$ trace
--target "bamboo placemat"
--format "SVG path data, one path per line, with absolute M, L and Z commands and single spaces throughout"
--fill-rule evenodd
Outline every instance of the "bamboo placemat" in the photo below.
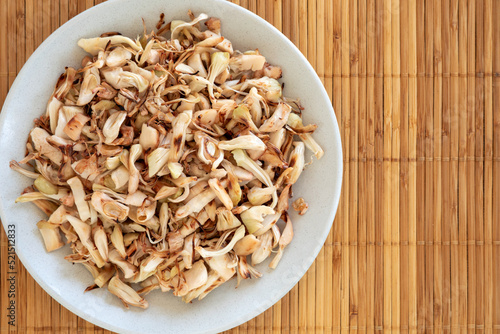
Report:
M 500 333 L 500 0 L 234 0 L 238 4 L 247 8 L 269 21 L 291 39 L 307 57 L 321 78 L 332 101 L 341 130 L 344 156 L 344 175 L 341 200 L 331 233 L 317 259 L 303 279 L 282 300 L 259 316 L 227 333 L 289 333 L 372 332 Z M 15 76 L 31 53 L 52 31 L 78 13 L 100 2 L 96 0 L 0 0 L 0 100 L 2 104 Z M 8 326 L 7 237 L 1 228 L 0 326 L 2 332 L 29 332 L 102 333 L 107 332 L 77 317 L 49 297 L 18 262 L 16 327 Z

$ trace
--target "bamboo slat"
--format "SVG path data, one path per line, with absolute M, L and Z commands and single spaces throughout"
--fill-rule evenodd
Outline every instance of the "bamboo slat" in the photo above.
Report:
M 356 0 L 350 0 L 348 6 L 349 18 L 348 16 L 349 33 L 348 48 L 345 53 L 348 55 L 348 62 L 345 67 L 349 69 L 349 106 L 347 110 L 350 115 L 348 121 L 350 125 L 349 152 L 349 175 L 348 179 L 350 192 L 348 198 L 349 212 L 348 243 L 349 261 L 349 268 L 348 272 L 349 282 L 349 287 L 347 290 L 349 294 L 349 333 L 356 334 L 358 329 L 358 307 L 359 303 L 358 294 L 358 226 L 359 222 L 358 215 L 359 210 L 358 205 L 358 164 L 358 141 L 359 123 L 358 119 L 359 115 L 359 89 L 358 85 L 359 63 L 358 28 L 358 5 Z
M 484 15 L 484 79 L 485 83 L 484 92 L 484 156 L 484 224 L 485 246 L 485 282 L 484 286 L 485 298 L 485 332 L 488 333 L 492 332 L 493 322 L 493 288 L 494 284 L 493 279 L 493 248 L 492 241 L 493 223 L 492 219 L 493 207 L 493 172 L 492 167 L 493 163 L 492 159 L 493 153 L 493 103 L 492 86 L 493 42 L 492 38 L 493 32 L 493 15 L 492 10 L 485 10 Z M 492 8 L 492 0 L 486 0 L 484 4 L 485 8 Z
M 324 328 L 315 326 L 316 323 L 325 323 L 325 313 L 327 310 L 325 303 L 325 294 L 323 293 L 326 289 L 326 283 L 328 280 L 326 273 L 327 266 L 325 261 L 327 261 L 327 249 L 324 247 L 320 252 L 314 265 L 316 269 L 315 294 L 315 310 L 314 321 L 312 324 L 311 332 L 322 333 Z M 326 44 L 325 35 L 327 27 L 325 8 L 325 2 L 321 0 L 317 0 L 314 4 L 317 15 L 317 19 L 314 23 L 316 31 L 316 43 L 314 44 L 316 57 L 316 64 L 315 69 L 323 84 L 325 85 L 325 54 L 326 48 L 322 47 Z M 331 288 L 327 290 L 331 293 Z
M 358 43 L 358 115 L 359 122 L 358 143 L 358 159 L 359 163 L 358 174 L 358 189 L 367 189 L 367 143 L 369 136 L 367 129 L 367 81 L 366 77 L 367 71 L 367 59 L 366 55 L 367 51 L 367 41 L 366 20 L 367 14 L 366 1 L 359 1 L 358 6 L 358 31 L 357 35 Z M 358 281 L 358 301 L 357 305 L 358 319 L 358 333 L 362 334 L 366 334 L 367 306 L 368 304 L 366 291 L 367 283 L 366 277 L 367 257 L 367 208 L 368 210 L 367 192 L 362 191 L 358 192 L 358 228 L 357 237 L 358 259 L 357 263 Z
M 416 333 L 417 327 L 417 251 L 416 243 L 417 237 L 416 193 L 417 189 L 416 157 L 417 151 L 417 60 L 417 18 L 416 1 L 410 1 L 409 8 L 408 28 L 409 32 L 408 39 L 409 43 L 408 50 L 408 68 L 409 72 L 408 93 L 408 139 L 409 161 L 409 175 L 408 196 L 409 200 L 408 233 L 409 246 L 408 255 L 408 299 L 404 301 L 408 306 L 408 321 L 410 333 Z
M 332 102 L 341 132 L 344 161 L 343 189 L 336 218 L 324 246 L 315 262 L 298 284 L 273 307 L 246 323 L 224 333 L 421 333 L 500 333 L 500 166 L 500 0 L 234 0 L 233 2 L 254 12 L 283 32 L 306 56 L 317 72 Z M 0 4 L 0 105 L 4 101 L 10 86 L 27 59 L 51 32 L 82 11 L 103 2 L 99 0 L 2 0 Z M 4 314 L 9 302 L 7 275 L 8 246 L 5 232 L 0 228 L 0 333 L 111 333 L 78 317 L 50 298 L 36 283 L 18 260 L 17 265 L 16 326 L 10 326 Z
M 493 200 L 492 198 L 493 205 L 492 224 L 493 222 L 492 244 L 493 248 L 492 261 L 500 259 L 500 224 L 497 223 L 500 219 L 500 210 L 499 206 L 494 204 L 500 201 L 500 135 L 500 46 L 497 42 L 493 47 L 493 60 L 492 67 L 493 83 L 492 81 L 493 89 L 492 93 L 493 99 L 493 122 L 494 126 L 493 131 Z M 494 283 L 500 281 L 500 268 L 493 263 L 493 274 L 492 279 L 494 291 L 493 292 L 493 331 L 500 331 L 500 287 Z M 500 39 L 500 21 L 493 19 L 493 41 Z M 500 5 L 497 0 L 493 5 L 493 12 L 500 10 Z
M 484 307 L 485 303 L 484 288 L 485 277 L 484 272 L 484 217 L 483 213 L 484 203 L 484 138 L 484 61 L 483 57 L 484 53 L 484 21 L 483 17 L 485 10 L 483 1 L 476 1 L 476 6 L 475 10 L 476 16 L 476 44 L 475 73 L 477 73 L 475 83 L 475 113 L 476 111 L 475 120 L 475 156 L 477 161 L 475 171 L 476 214 L 475 218 L 476 234 L 476 304 L 476 315 L 474 324 L 477 332 L 484 333 Z
M 467 232 L 468 236 L 467 247 L 467 262 L 468 266 L 467 285 L 467 332 L 471 333 L 475 332 L 475 319 L 476 297 L 475 289 L 476 283 L 476 251 L 475 216 L 476 209 L 475 204 L 475 169 L 476 165 L 475 158 L 475 46 L 475 0 L 468 0 L 467 31 L 468 35 L 467 54 L 467 143 L 467 187 L 468 191 L 467 202 Z
M 324 294 L 320 291 L 316 292 L 323 294 L 323 306 L 324 332 L 330 332 L 334 331 L 333 324 L 334 301 L 338 295 L 334 291 L 338 284 L 334 282 L 333 278 L 334 254 L 334 229 L 331 230 L 327 238 L 324 249 L 325 254 L 324 259 Z M 325 84 L 325 88 L 331 100 L 333 91 L 333 84 L 334 80 L 332 75 L 333 71 L 333 65 L 334 39 L 333 35 L 334 31 L 333 20 L 333 0 L 324 1 L 324 12 L 323 16 L 324 24 L 324 28 L 322 32 L 322 40 L 325 46 L 321 51 L 321 41 L 318 45 L 318 53 L 323 52 L 323 79 Z M 317 31 L 321 31 L 320 27 Z
M 400 143 L 401 139 L 400 133 L 401 121 L 401 67 L 400 22 L 400 5 L 399 0 L 392 0 L 391 5 L 391 52 L 392 64 L 391 68 L 392 76 L 392 133 L 391 172 L 390 176 L 391 180 L 391 259 L 391 280 L 392 284 L 391 291 L 391 329 L 397 334 L 400 330 L 400 290 L 401 286 L 400 281 L 400 221 L 399 217 L 400 195 L 400 165 L 401 147 Z
M 418 27 L 424 27 L 423 31 L 419 29 L 417 36 L 417 69 L 417 88 L 416 92 L 417 98 L 417 121 L 416 156 L 417 160 L 416 165 L 416 177 L 418 181 L 416 187 L 416 199 L 417 197 L 416 218 L 417 223 L 416 232 L 417 268 L 422 268 L 417 271 L 417 284 L 416 288 L 417 302 L 417 322 L 416 324 L 419 334 L 425 330 L 425 229 L 425 147 L 425 97 L 425 49 L 426 45 L 425 34 L 425 1 L 417 2 L 417 9 L 416 18 Z
M 409 107 L 409 55 L 410 51 L 409 44 L 409 24 L 404 24 L 409 21 L 409 2 L 401 2 L 400 15 L 400 46 L 401 54 L 400 61 L 401 77 L 400 92 L 401 100 L 400 107 L 401 111 L 400 134 L 400 156 L 401 160 L 400 169 L 400 208 L 399 213 L 400 231 L 400 300 L 400 318 L 400 327 L 402 333 L 409 333 L 409 303 L 403 302 L 409 299 L 409 194 Z
M 366 311 L 366 332 L 370 334 L 374 333 L 375 329 L 375 296 L 374 292 L 375 286 L 375 203 L 375 92 L 374 88 L 375 82 L 375 11 L 375 1 L 368 0 L 366 4 L 366 26 L 365 28 L 366 54 L 366 134 L 366 192 L 360 192 L 365 195 L 366 207 L 365 215 L 366 219 L 366 238 L 367 242 L 366 257 L 366 285 L 364 289 L 366 296 L 364 307 Z
M 434 211 L 434 201 L 433 186 L 434 182 L 433 157 L 433 143 L 434 139 L 433 126 L 434 120 L 433 103 L 433 78 L 434 72 L 433 60 L 434 44 L 433 40 L 434 36 L 433 19 L 435 10 L 433 1 L 427 1 L 426 6 L 424 21 L 425 20 L 425 82 L 425 101 L 423 106 L 425 111 L 424 130 L 425 135 L 424 139 L 425 163 L 425 221 L 424 223 L 425 257 L 425 326 L 426 330 L 433 328 L 434 313 L 433 286 L 434 282 L 433 263 L 434 258 L 433 255 L 434 249 L 433 245 L 434 233 L 433 225 Z
M 451 219 L 451 205 L 452 195 L 450 186 L 451 182 L 451 165 L 450 160 L 451 142 L 451 101 L 450 54 L 450 41 L 451 37 L 450 14 L 451 1 L 442 2 L 442 15 L 443 69 L 443 101 L 442 134 L 442 170 L 443 208 L 442 214 L 443 268 L 443 333 L 450 333 L 451 325 L 451 251 L 450 245 L 452 220 Z
M 384 22 L 383 27 L 383 71 L 384 75 L 383 86 L 383 92 L 384 96 L 383 105 L 383 129 L 384 133 L 383 148 L 383 221 L 383 254 L 384 262 L 383 277 L 384 281 L 383 310 L 383 319 L 384 331 L 391 333 L 392 328 L 391 299 L 392 295 L 391 268 L 393 264 L 391 261 L 391 236 L 392 215 L 391 206 L 392 202 L 391 175 L 392 145 L 392 70 L 392 41 L 391 37 L 392 29 L 392 4 L 390 0 L 385 0 L 383 4 L 383 18 Z
M 433 220 L 434 226 L 434 275 L 433 290 L 434 310 L 433 321 L 435 333 L 443 333 L 443 314 L 442 310 L 443 302 L 443 273 L 442 268 L 443 264 L 442 245 L 442 182 L 440 182 L 442 174 L 442 170 L 440 162 L 442 155 L 442 131 L 443 101 L 442 96 L 443 70 L 442 63 L 443 53 L 441 36 L 442 32 L 442 14 L 440 0 L 435 0 L 433 4 L 434 8 L 434 20 L 433 24 L 434 34 L 434 87 L 433 100 L 434 124 L 433 128 L 434 140 L 434 161 L 433 172 L 435 181 L 433 186 L 434 202 L 435 203 Z
M 341 70 L 342 78 L 341 93 L 342 97 L 341 104 L 341 112 L 342 142 L 342 146 L 344 157 L 343 194 L 342 207 L 342 232 L 341 236 L 342 240 L 341 261 L 341 295 L 340 318 L 340 329 L 342 334 L 349 332 L 350 326 L 350 311 L 349 307 L 350 289 L 349 241 L 350 224 L 349 215 L 350 214 L 349 207 L 350 192 L 353 191 L 350 187 L 350 170 L 351 160 L 350 143 L 351 139 L 350 88 L 350 72 L 349 21 L 349 1 L 342 0 L 341 7 Z
M 342 267 L 342 240 L 343 242 L 342 234 L 344 218 L 344 194 L 340 200 L 332 231 L 333 234 L 334 246 L 332 258 L 332 331 L 337 334 L 341 332 L 341 314 L 342 282 L 343 282 L 341 273 Z M 338 124 L 342 124 L 342 60 L 342 39 L 341 0 L 333 0 L 332 27 L 333 32 L 332 36 L 333 40 L 333 82 L 332 101 Z M 343 139 L 344 133 L 342 126 L 340 130 Z M 339 97 L 333 100 L 333 96 Z

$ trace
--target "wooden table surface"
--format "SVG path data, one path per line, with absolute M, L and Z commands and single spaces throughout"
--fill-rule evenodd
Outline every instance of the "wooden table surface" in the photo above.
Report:
M 291 39 L 307 57 L 323 82 L 332 101 L 341 130 L 344 156 L 344 175 L 341 200 L 331 233 L 317 259 L 302 280 L 282 300 L 259 316 L 228 333 L 289 333 L 372 332 L 500 333 L 500 0 L 234 0 L 239 4 L 265 18 Z M 0 0 L 0 100 L 2 104 L 10 86 L 27 58 L 52 31 L 78 13 L 100 2 L 96 0 Z M 2 332 L 30 332 L 101 333 L 105 331 L 77 317 L 49 297 L 17 261 L 16 326 L 8 326 L 7 237 L 1 228 L 0 324 Z

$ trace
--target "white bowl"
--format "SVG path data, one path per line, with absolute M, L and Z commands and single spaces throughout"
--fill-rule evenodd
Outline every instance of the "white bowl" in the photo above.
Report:
M 328 96 L 314 70 L 297 48 L 273 26 L 247 10 L 228 2 L 219 0 L 204 1 L 198 0 L 176 1 L 154 0 L 139 2 L 133 0 L 107 1 L 75 17 L 57 30 L 37 49 L 24 66 L 12 86 L 0 115 L 0 213 L 4 226 L 14 224 L 16 231 L 16 251 L 23 264 L 39 284 L 58 302 L 77 315 L 99 326 L 122 333 L 214 333 L 229 329 L 251 319 L 270 307 L 286 294 L 306 272 L 319 252 L 331 227 L 339 200 L 342 178 L 342 156 L 339 129 Z M 126 310 L 117 298 L 104 289 L 83 293 L 84 289 L 93 282 L 84 266 L 73 265 L 62 258 L 71 251 L 68 246 L 52 253 L 46 252 L 36 224 L 44 216 L 33 204 L 14 204 L 15 198 L 33 181 L 9 169 L 9 161 L 23 159 L 25 150 L 25 143 L 34 119 L 42 115 L 57 79 L 67 65 L 77 67 L 85 53 L 77 47 L 78 38 L 94 37 L 108 31 L 119 31 L 124 35 L 134 37 L 143 31 L 141 18 L 145 19 L 149 31 L 153 29 L 162 11 L 166 21 L 181 18 L 187 20 L 188 8 L 196 14 L 203 12 L 222 19 L 222 34 L 230 40 L 236 49 L 245 50 L 258 48 L 268 61 L 282 67 L 286 96 L 300 98 L 303 104 L 305 123 L 315 123 L 320 125 L 314 135 L 325 151 L 325 156 L 307 168 L 294 188 L 294 196 L 305 198 L 311 207 L 305 216 L 299 216 L 292 212 L 295 234 L 294 240 L 286 249 L 282 259 L 276 270 L 269 270 L 266 262 L 256 267 L 264 273 L 261 279 L 246 280 L 235 290 L 235 279 L 213 291 L 204 300 L 186 304 L 169 293 L 154 292 L 146 296 L 150 306 L 147 310 L 133 308 Z

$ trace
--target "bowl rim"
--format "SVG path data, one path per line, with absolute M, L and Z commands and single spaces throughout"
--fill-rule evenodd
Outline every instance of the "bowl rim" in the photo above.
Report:
M 337 181 L 331 194 L 334 200 L 327 219 L 330 223 L 325 225 L 321 236 L 321 243 L 317 243 L 311 254 L 300 270 L 300 274 L 293 281 L 292 289 L 307 272 L 316 259 L 332 227 L 339 203 L 343 177 L 343 157 L 341 137 L 336 115 L 329 97 L 324 86 L 313 67 L 299 49 L 279 30 L 260 16 L 241 6 L 225 0 L 210 0 L 218 5 L 231 7 L 243 12 L 281 38 L 288 46 L 292 48 L 308 71 L 312 73 L 317 86 L 321 88 L 321 95 L 327 101 L 329 115 L 333 118 L 333 126 L 332 141 L 338 144 L 338 158 L 340 162 L 336 177 Z M 23 65 L 10 88 L 2 106 L 2 111 L 9 109 L 13 98 L 11 92 L 15 90 L 20 83 L 26 69 L 43 51 L 45 45 L 49 44 L 63 31 L 75 21 L 96 11 L 102 10 L 108 6 L 112 6 L 124 0 L 108 0 L 83 11 L 72 18 L 56 29 L 40 44 Z M 60 297 L 58 293 L 45 283 L 36 270 L 30 265 L 29 261 L 25 261 L 25 254 L 16 247 L 16 254 L 23 265 L 36 282 L 55 300 L 61 305 L 79 317 L 100 327 L 117 332 L 125 332 L 136 333 L 133 331 L 129 331 L 99 319 L 88 313 L 82 308 L 78 308 Z M 238 317 L 213 330 L 218 333 L 240 325 L 264 312 L 285 296 L 291 290 L 287 290 L 268 299 L 261 308 L 254 308 L 249 312 L 242 314 Z M 5 230 L 10 223 L 5 217 L 2 198 L 0 196 L 0 216 Z M 0 129 L 3 128 L 7 112 L 0 112 Z

